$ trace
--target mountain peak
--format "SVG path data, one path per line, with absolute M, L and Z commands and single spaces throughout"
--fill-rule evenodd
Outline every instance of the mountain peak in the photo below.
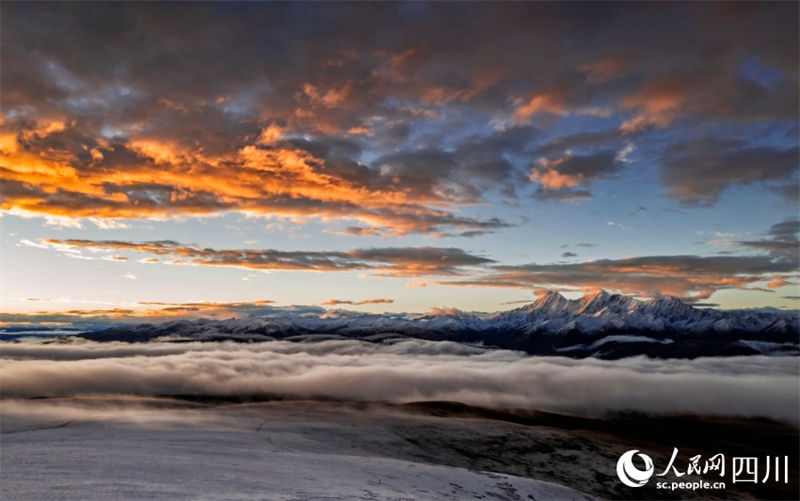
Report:
M 685 316 L 701 312 L 675 296 L 663 296 L 662 297 L 654 298 L 647 301 L 643 305 L 646 312 L 658 317 L 666 317 Z
M 606 299 L 612 295 L 604 289 L 601 289 L 587 294 L 583 296 L 583 299 L 595 300 L 599 300 Z
M 568 303 L 568 300 L 557 291 L 549 290 L 537 298 L 538 299 L 527 308 L 530 310 L 543 310 L 551 312 L 564 310 Z
M 648 304 L 660 304 L 673 306 L 677 307 L 680 306 L 687 307 L 691 308 L 692 307 L 679 298 L 671 295 L 665 295 L 660 297 L 654 298 L 647 301 Z
M 520 309 L 529 312 L 539 312 L 550 315 L 555 314 L 586 315 L 592 316 L 604 313 L 611 313 L 619 315 L 626 315 L 638 310 L 642 313 L 649 313 L 658 316 L 671 316 L 678 315 L 683 316 L 698 311 L 694 308 L 675 296 L 664 296 L 644 301 L 631 296 L 609 292 L 601 289 L 587 294 L 578 299 L 572 300 L 566 298 L 556 291 L 550 290 L 544 292 L 532 303 Z
M 606 306 L 611 296 L 611 294 L 606 291 L 601 289 L 602 290 L 587 294 L 578 300 L 579 308 L 579 312 L 585 314 L 591 314 L 600 310 Z

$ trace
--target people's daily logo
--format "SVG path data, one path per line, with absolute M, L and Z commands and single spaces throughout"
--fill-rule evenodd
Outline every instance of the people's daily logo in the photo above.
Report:
M 655 466 L 652 457 L 636 449 L 627 451 L 621 455 L 616 464 L 616 471 L 620 481 L 626 486 L 635 488 L 644 487 L 653 476 L 658 477 L 654 486 L 658 489 L 674 490 L 685 489 L 693 490 L 702 489 L 726 489 L 728 479 L 734 484 L 741 483 L 788 483 L 789 475 L 789 456 L 741 457 L 727 457 L 722 452 L 706 457 L 700 454 L 691 455 L 685 460 L 679 458 L 679 449 L 675 446 L 668 463 L 661 473 L 655 473 Z
M 652 459 L 647 455 L 636 450 L 629 450 L 620 457 L 617 463 L 617 474 L 620 480 L 626 485 L 630 487 L 640 487 L 646 484 L 654 472 L 654 465 Z M 634 463 L 634 456 L 642 460 L 644 468 L 640 470 Z

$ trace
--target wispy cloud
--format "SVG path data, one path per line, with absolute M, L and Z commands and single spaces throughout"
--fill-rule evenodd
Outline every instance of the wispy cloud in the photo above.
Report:
M 80 249 L 108 252 L 124 250 L 146 253 L 168 258 L 168 264 L 206 266 L 224 266 L 258 270 L 325 271 L 341 271 L 364 270 L 373 272 L 378 275 L 398 277 L 464 275 L 469 268 L 493 263 L 491 259 L 475 255 L 458 248 L 420 247 L 392 247 L 355 249 L 347 252 L 329 251 L 282 251 L 271 249 L 227 249 L 219 250 L 185 245 L 172 241 L 154 241 L 138 243 L 112 240 L 101 241 L 72 239 L 68 240 L 47 239 L 39 243 L 30 243 L 35 246 L 44 246 L 71 254 Z

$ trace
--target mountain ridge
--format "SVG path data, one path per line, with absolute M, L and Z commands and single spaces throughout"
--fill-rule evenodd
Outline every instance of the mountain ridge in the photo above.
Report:
M 463 312 L 451 309 L 437 310 L 424 314 L 390 313 L 377 314 L 338 309 L 306 308 L 275 308 L 262 315 L 222 320 L 182 320 L 153 324 L 126 325 L 95 332 L 81 333 L 80 337 L 98 341 L 147 341 L 153 339 L 178 342 L 211 340 L 254 341 L 301 338 L 306 341 L 317 335 L 384 341 L 404 337 L 477 344 L 489 347 L 520 350 L 533 354 L 580 357 L 617 358 L 635 355 L 662 357 L 692 358 L 703 356 L 763 354 L 800 354 L 800 317 L 797 312 L 699 309 L 671 296 L 644 300 L 602 291 L 569 300 L 557 292 L 547 291 L 530 304 L 512 310 L 494 313 Z

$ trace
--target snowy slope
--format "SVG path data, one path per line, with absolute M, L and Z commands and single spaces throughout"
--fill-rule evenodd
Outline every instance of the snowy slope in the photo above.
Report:
M 491 499 L 588 500 L 588 496 L 570 488 L 550 482 L 397 458 L 401 445 L 379 415 L 328 408 L 327 404 L 299 403 L 209 408 L 143 407 L 117 404 L 112 411 L 106 406 L 84 408 L 79 416 L 66 400 L 59 403 L 60 414 L 46 415 L 48 402 L 6 406 L 2 416 L 3 447 L 1 452 L 3 479 L 0 495 L 4 500 L 73 499 L 77 500 L 142 499 L 206 499 L 333 500 L 432 500 Z M 403 423 L 427 422 L 408 417 Z

